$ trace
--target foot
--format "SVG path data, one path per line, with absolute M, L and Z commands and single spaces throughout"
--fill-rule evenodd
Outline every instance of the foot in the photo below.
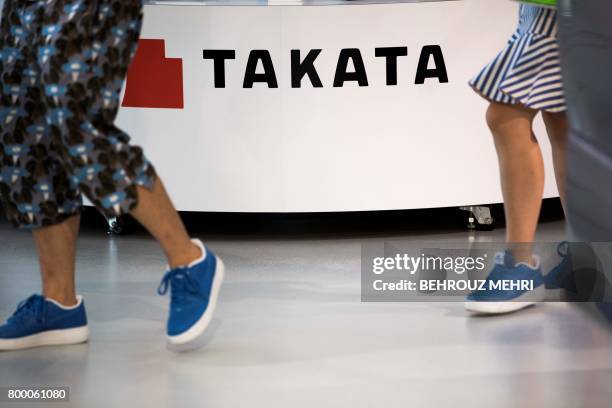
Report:
M 201 250 L 201 257 L 187 266 L 173 269 L 168 271 L 163 278 L 158 289 L 159 295 L 165 295 L 169 288 L 171 292 L 170 309 L 167 325 L 167 339 L 171 345 L 182 345 L 190 343 L 200 338 L 212 320 L 224 274 L 224 266 L 221 260 L 198 240 L 192 240 Z
M 485 289 L 476 291 L 469 295 L 465 303 L 466 310 L 477 313 L 496 314 L 514 312 L 544 300 L 545 288 L 538 259 L 535 266 L 524 263 L 515 263 L 510 251 L 505 252 L 497 254 L 494 267 L 488 276 L 484 285 Z M 504 288 L 495 286 L 504 283 L 512 286 Z
M 67 307 L 40 295 L 33 295 L 21 302 L 13 315 L 0 328 L 0 351 L 16 350 L 42 346 L 76 344 L 86 342 L 89 337 L 89 331 L 83 299 L 79 295 L 77 304 L 71 307 Z

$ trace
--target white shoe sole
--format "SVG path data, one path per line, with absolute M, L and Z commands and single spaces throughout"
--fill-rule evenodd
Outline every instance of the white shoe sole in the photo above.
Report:
M 223 262 L 219 257 L 216 257 L 216 270 L 213 280 L 209 302 L 207 309 L 197 322 L 189 329 L 180 335 L 172 336 L 167 336 L 168 342 L 172 345 L 184 345 L 192 342 L 198 339 L 205 331 L 212 320 L 213 315 L 215 311 L 219 293 L 221 288 L 224 277 L 225 269 Z
M 486 302 L 484 301 L 466 301 L 464 305 L 466 310 L 471 312 L 485 314 L 501 314 L 513 312 L 520 310 L 535 304 L 544 300 L 546 295 L 544 284 L 520 296 L 514 301 L 507 302 L 497 301 Z
M 83 326 L 77 328 L 69 329 L 48 331 L 16 339 L 0 339 L 0 351 L 20 350 L 30 348 L 46 346 L 67 345 L 77 344 L 86 342 L 89 338 L 89 330 L 88 326 Z

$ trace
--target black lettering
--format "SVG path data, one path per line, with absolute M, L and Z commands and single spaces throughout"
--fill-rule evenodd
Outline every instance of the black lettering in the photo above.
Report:
M 342 49 L 339 56 L 333 87 L 342 87 L 346 81 L 357 81 L 360 86 L 368 86 L 368 82 L 367 75 L 360 50 L 352 48 L 353 49 Z M 355 72 L 347 72 L 349 60 L 353 61 Z
M 203 59 L 212 59 L 214 62 L 214 82 L 215 88 L 225 88 L 225 60 L 231 59 L 235 59 L 236 55 L 235 50 L 203 50 Z
M 245 88 L 252 88 L 255 82 L 267 83 L 268 88 L 278 88 L 278 84 L 272 60 L 269 51 L 265 50 L 252 50 L 249 55 L 245 75 L 243 86 Z M 257 67 L 259 61 L 261 61 L 263 66 L 264 72 L 260 74 L 256 73 Z
M 426 78 L 438 78 L 440 83 L 448 83 L 449 81 L 446 67 L 441 47 L 437 45 L 429 45 L 423 47 L 418 64 L 415 84 L 424 84 Z M 428 69 L 429 60 L 432 55 L 434 59 L 435 67 L 431 69 Z
M 398 85 L 397 74 L 397 63 L 398 57 L 408 55 L 408 47 L 384 47 L 382 48 L 375 48 L 375 57 L 382 57 L 386 58 L 386 85 Z
M 292 88 L 301 88 L 302 80 L 307 74 L 314 88 L 319 88 L 324 87 L 314 65 L 316 59 L 322 50 L 320 49 L 313 49 L 307 54 L 303 61 L 300 60 L 301 56 L 300 50 L 291 50 L 291 66 Z

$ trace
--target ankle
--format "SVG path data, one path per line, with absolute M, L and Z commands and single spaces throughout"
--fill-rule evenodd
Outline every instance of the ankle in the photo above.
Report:
M 531 253 L 519 254 L 521 253 L 517 254 L 513 254 L 513 258 L 515 266 L 516 265 L 521 263 L 527 265 L 534 269 L 538 268 L 539 266 L 539 258 Z
M 45 291 L 43 291 L 43 296 L 47 299 L 52 300 L 58 303 L 63 306 L 67 307 L 71 307 L 77 305 L 78 301 L 75 293 L 64 293 L 60 292 L 48 293 Z
M 522 263 L 530 265 L 535 267 L 536 261 L 533 251 L 533 244 L 526 242 L 515 242 L 511 244 L 510 243 L 509 247 L 515 264 Z
M 179 267 L 187 266 L 197 260 L 203 257 L 204 253 L 202 248 L 198 245 L 190 241 L 183 251 L 179 252 L 168 257 L 169 263 L 169 267 L 172 269 Z

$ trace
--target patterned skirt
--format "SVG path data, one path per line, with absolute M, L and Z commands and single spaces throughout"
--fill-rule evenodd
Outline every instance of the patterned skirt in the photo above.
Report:
M 566 110 L 565 98 L 563 89 L 559 49 L 557 38 L 558 27 L 556 10 L 528 5 L 521 5 L 519 12 L 519 26 L 506 46 L 477 76 L 470 81 L 470 86 L 482 96 L 491 101 L 509 104 L 521 104 L 532 109 L 553 112 L 562 112 Z

